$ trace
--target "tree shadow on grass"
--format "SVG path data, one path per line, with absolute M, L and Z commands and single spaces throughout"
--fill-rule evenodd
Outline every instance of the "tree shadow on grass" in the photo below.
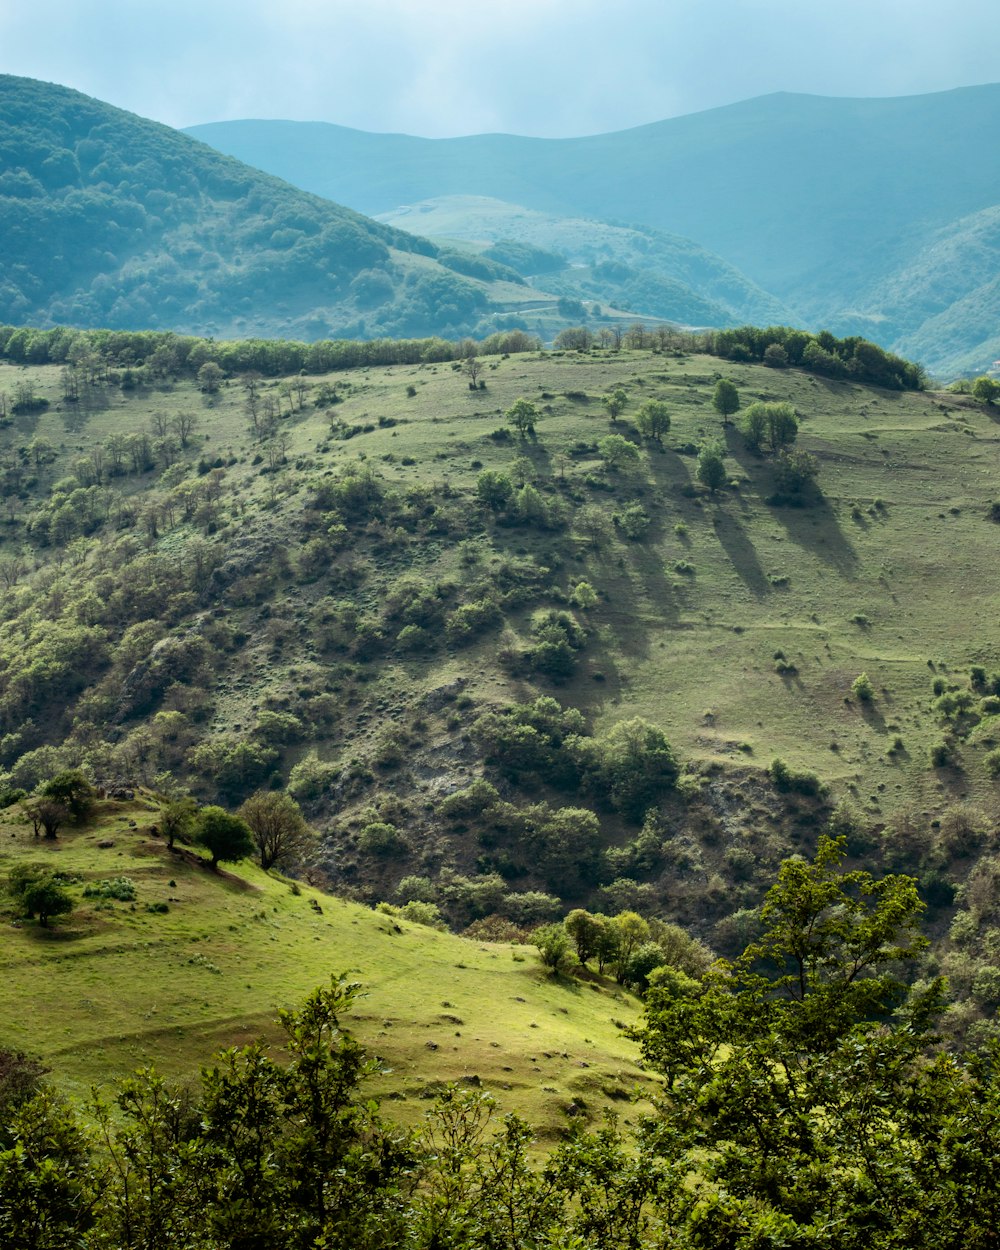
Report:
M 853 578 L 857 575 L 860 563 L 857 555 L 828 501 L 822 496 L 813 496 L 804 507 L 770 505 L 770 513 L 785 529 L 789 537 L 795 544 L 838 572 L 844 577 Z
M 734 569 L 752 593 L 758 598 L 762 598 L 770 591 L 770 585 L 757 556 L 755 549 L 738 521 L 728 513 L 720 511 L 715 516 L 714 530 Z

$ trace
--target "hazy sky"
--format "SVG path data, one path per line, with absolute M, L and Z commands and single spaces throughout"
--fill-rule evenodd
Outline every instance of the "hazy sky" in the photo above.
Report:
M 920 93 L 999 80 L 1000 0 L 491 0 L 148 0 L 0 0 L 0 71 L 58 82 L 173 126 L 244 117 L 324 120 L 363 129 L 440 136 L 496 131 L 561 137 L 619 129 L 779 90 L 858 96 Z

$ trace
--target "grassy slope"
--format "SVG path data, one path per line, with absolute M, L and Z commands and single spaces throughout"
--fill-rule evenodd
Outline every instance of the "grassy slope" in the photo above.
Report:
M 676 360 L 644 352 L 511 358 L 487 373 L 489 390 L 473 396 L 449 366 L 411 366 L 354 373 L 335 416 L 350 424 L 387 416 L 406 423 L 329 443 L 324 415 L 308 411 L 290 423 L 290 459 L 299 458 L 302 474 L 287 470 L 282 485 L 364 459 L 390 484 L 443 483 L 461 492 L 472 490 L 480 465 L 508 468 L 523 451 L 550 492 L 571 490 L 570 515 L 589 497 L 611 514 L 628 498 L 640 498 L 654 520 L 650 542 L 628 543 L 613 534 L 597 552 L 584 537 L 485 527 L 480 552 L 487 560 L 522 553 L 556 564 L 556 585 L 587 577 L 605 596 L 590 620 L 596 634 L 578 678 L 555 693 L 594 714 L 599 725 L 636 713 L 657 721 L 688 758 L 734 758 L 737 743 L 749 743 L 761 764 L 777 753 L 865 794 L 883 785 L 887 805 L 926 804 L 949 781 L 927 771 L 927 748 L 941 733 L 928 711 L 930 663 L 954 668 L 997 661 L 995 634 L 983 624 L 997 618 L 991 577 L 1000 531 L 983 518 L 997 487 L 995 456 L 998 432 L 988 413 L 953 396 L 884 392 L 749 366 L 722 366 L 735 378 L 745 403 L 757 397 L 789 399 L 804 416 L 799 445 L 819 455 L 825 502 L 811 509 L 772 509 L 763 502 L 773 488 L 766 459 L 749 455 L 730 430 L 728 465 L 743 487 L 712 500 L 683 497 L 695 462 L 674 450 L 720 430 L 708 396 L 721 362 L 697 358 Z M 458 674 L 467 675 L 477 703 L 531 692 L 495 668 L 495 636 L 467 650 L 422 657 L 390 652 L 337 735 L 345 752 L 372 735 L 364 723 L 377 700 L 405 703 Z M 601 438 L 609 426 L 597 399 L 619 383 L 632 390 L 632 410 L 643 397 L 665 398 L 674 417 L 665 451 L 647 450 L 635 479 L 613 478 L 613 495 L 587 487 L 586 475 L 601 471 L 596 458 L 569 456 L 572 445 Z M 239 457 L 226 479 L 245 513 L 242 528 L 260 523 L 279 535 L 301 515 L 302 499 L 292 490 L 268 505 L 241 414 L 241 392 L 234 383 L 203 416 L 204 454 Z M 255 608 L 236 612 L 252 639 L 217 686 L 216 728 L 243 724 L 269 686 L 287 684 L 288 666 L 310 658 L 306 640 L 268 669 L 269 637 Z M 140 427 L 156 405 L 174 410 L 192 401 L 184 387 L 117 400 L 69 435 L 56 409 L 38 419 L 36 430 L 70 456 L 117 429 Z M 411 568 L 425 576 L 462 575 L 453 540 L 435 540 L 378 558 L 359 596 L 377 608 L 390 581 Z M 517 395 L 552 395 L 537 445 L 495 444 L 486 436 Z M 852 678 L 864 667 L 881 692 L 876 716 L 844 705 Z M 278 601 L 276 615 L 308 622 L 311 602 L 328 592 L 322 580 Z M 781 647 L 799 668 L 793 681 L 775 674 L 772 653 Z M 885 753 L 898 726 L 907 751 L 890 762 Z M 35 370 L 50 394 L 57 395 L 56 370 Z M 958 790 L 983 791 L 974 765 Z M 183 529 L 159 538 L 165 551 L 184 538 Z M 18 376 L 10 366 L 0 369 L 0 388 Z M 673 571 L 680 559 L 695 565 L 693 575 Z M 955 610 L 967 601 L 974 587 L 975 609 Z M 870 618 L 870 627 L 851 623 L 856 613 Z
M 156 806 L 140 795 L 133 804 L 106 802 L 84 830 L 64 830 L 55 844 L 36 842 L 16 811 L 0 812 L 0 874 L 17 862 L 43 862 L 77 876 L 78 910 L 46 932 L 33 923 L 7 927 L 0 967 L 0 1044 L 23 1046 L 44 1058 L 61 1085 L 80 1095 L 150 1061 L 169 1076 L 189 1075 L 217 1049 L 261 1037 L 277 1038 L 276 1008 L 294 1006 L 314 987 L 340 971 L 365 984 L 366 995 L 352 1018 L 358 1034 L 392 1070 L 376 1087 L 417 1105 L 439 1081 L 476 1077 L 510 1109 L 518 1109 L 540 1125 L 555 1126 L 574 1097 L 595 1108 L 649 1081 L 635 1065 L 635 1050 L 612 1020 L 630 1023 L 637 1017 L 634 999 L 591 982 L 555 981 L 543 973 L 533 949 L 477 943 L 408 923 L 301 887 L 301 893 L 245 863 L 212 873 L 190 853 L 172 855 L 150 832 Z M 121 875 L 129 876 L 138 886 L 137 904 L 111 903 L 103 910 L 81 897 L 82 883 Z M 149 913 L 146 905 L 166 902 L 168 914 Z M 404 1119 L 420 1113 L 402 1106 Z

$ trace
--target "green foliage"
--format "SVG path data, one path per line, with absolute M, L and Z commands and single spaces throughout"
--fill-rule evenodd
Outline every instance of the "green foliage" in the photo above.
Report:
M 297 802 L 288 794 L 272 791 L 257 791 L 240 806 L 238 814 L 248 827 L 256 849 L 260 865 L 265 871 L 273 867 L 289 868 L 299 865 L 313 849 L 313 839 Z
M 620 472 L 633 468 L 638 464 L 640 457 L 640 452 L 634 443 L 618 434 L 609 434 L 598 441 L 597 448 L 599 454 L 609 469 Z
M 601 402 L 608 413 L 611 422 L 615 423 L 628 404 L 629 397 L 627 392 L 623 387 L 618 387 L 602 396 Z
M 542 963 L 555 974 L 565 971 L 570 965 L 571 946 L 569 938 L 562 924 L 549 924 L 538 928 L 532 935 L 532 942 L 538 949 Z
M 851 686 L 852 693 L 860 702 L 868 704 L 874 700 L 875 696 L 875 689 L 867 673 L 862 672 L 853 682 Z
M 111 899 L 124 902 L 133 902 L 137 897 L 137 891 L 134 881 L 125 875 L 112 879 L 105 879 L 87 884 L 83 891 L 83 898 L 92 898 Z
M 982 403 L 992 406 L 1000 396 L 1000 381 L 987 375 L 982 375 L 973 381 L 970 392 L 973 398 Z
M 715 385 L 712 397 L 712 404 L 716 411 L 722 418 L 724 425 L 728 423 L 728 418 L 739 409 L 740 403 L 739 395 L 736 385 L 730 378 L 720 378 Z
M 703 444 L 699 451 L 696 468 L 696 475 L 699 481 L 713 494 L 724 485 L 727 479 L 723 455 L 723 449 L 719 443 L 710 441 Z
M 591 785 L 606 792 L 613 806 L 634 820 L 640 820 L 648 809 L 674 786 L 680 767 L 676 754 L 661 730 L 639 716 L 615 724 L 588 755 Z
M 237 862 L 253 854 L 254 844 L 250 830 L 243 819 L 214 804 L 200 809 L 195 828 L 194 839 L 197 844 L 209 851 L 213 869 L 221 862 Z
M 669 431 L 671 424 L 669 409 L 663 401 L 649 400 L 640 406 L 635 417 L 636 428 L 643 437 L 662 444 L 663 435 Z
M 26 883 L 20 895 L 26 914 L 30 917 L 37 916 L 39 923 L 43 927 L 48 927 L 49 919 L 72 912 L 75 904 L 73 897 L 61 882 L 52 875 L 42 875 Z
M 539 418 L 539 413 L 535 405 L 527 399 L 520 397 L 506 410 L 505 417 L 509 424 L 513 426 L 521 438 L 534 434 L 535 425 Z

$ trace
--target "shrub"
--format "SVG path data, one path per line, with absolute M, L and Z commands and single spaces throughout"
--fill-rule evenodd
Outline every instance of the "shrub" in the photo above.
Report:
M 123 876 L 112 879 L 106 879 L 88 884 L 83 891 L 83 897 L 88 898 L 94 898 L 113 899 L 124 902 L 130 902 L 135 900 L 137 896 L 136 886 L 130 878 Z
M 875 689 L 868 676 L 864 671 L 853 682 L 851 688 L 852 692 L 857 699 L 864 703 L 870 703 L 874 700 L 875 694 Z

